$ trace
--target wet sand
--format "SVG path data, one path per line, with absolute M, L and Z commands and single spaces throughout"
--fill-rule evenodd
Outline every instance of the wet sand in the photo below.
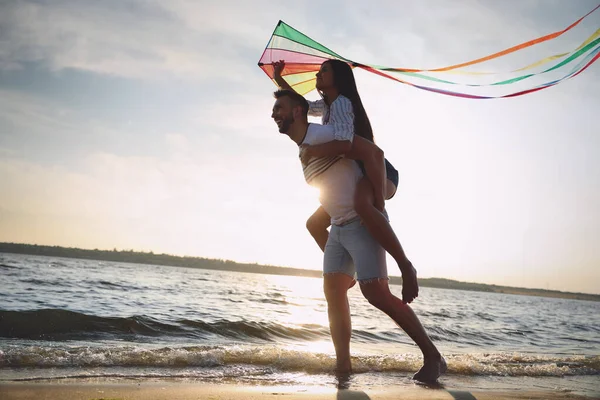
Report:
M 92 379 L 87 381 L 35 382 L 10 382 L 0 383 L 0 398 L 4 400 L 23 400 L 27 399 L 46 400 L 195 400 L 203 399 L 218 400 L 388 400 L 406 399 L 411 400 L 475 400 L 523 399 L 542 400 L 565 399 L 580 400 L 592 398 L 565 393 L 545 391 L 466 391 L 449 388 L 436 388 L 416 386 L 379 387 L 366 390 L 344 389 L 336 389 L 331 387 L 305 386 L 263 386 L 197 383 L 168 380 L 163 381 L 133 380 L 116 382 L 107 380 Z

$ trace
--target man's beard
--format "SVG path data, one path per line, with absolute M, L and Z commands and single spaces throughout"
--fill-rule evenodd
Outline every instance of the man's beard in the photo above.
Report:
M 279 132 L 282 133 L 287 134 L 291 126 L 295 121 L 294 117 L 293 116 L 289 116 L 282 119 L 281 127 L 279 128 Z

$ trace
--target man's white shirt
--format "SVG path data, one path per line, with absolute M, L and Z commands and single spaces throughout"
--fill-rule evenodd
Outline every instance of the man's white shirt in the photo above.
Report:
M 363 174 L 355 161 L 347 158 L 341 158 L 311 180 L 310 184 L 319 188 L 320 192 L 319 200 L 324 209 L 331 217 L 331 221 L 332 225 L 340 225 L 357 217 L 357 213 L 354 209 L 354 195 L 358 181 L 362 178 Z M 312 124 L 309 124 L 305 138 L 301 144 L 314 145 L 325 143 L 335 140 L 335 133 L 333 127 L 329 125 Z

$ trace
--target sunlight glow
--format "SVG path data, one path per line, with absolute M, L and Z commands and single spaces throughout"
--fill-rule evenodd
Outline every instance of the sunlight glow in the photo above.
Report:
M 268 276 L 268 281 L 274 286 L 278 287 L 280 291 L 287 293 L 283 300 L 287 303 L 286 314 L 281 315 L 279 323 L 290 327 L 297 327 L 303 325 L 319 325 L 324 327 L 328 327 L 328 322 L 326 306 L 322 286 L 322 279 L 303 277 L 277 276 Z

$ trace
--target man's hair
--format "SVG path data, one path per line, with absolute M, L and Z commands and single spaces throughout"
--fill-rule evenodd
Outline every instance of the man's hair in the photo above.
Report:
M 281 89 L 274 92 L 273 96 L 277 99 L 284 97 L 290 98 L 293 107 L 298 106 L 302 108 L 303 113 L 304 117 L 308 115 L 309 105 L 305 98 L 301 95 L 292 90 L 285 89 Z

